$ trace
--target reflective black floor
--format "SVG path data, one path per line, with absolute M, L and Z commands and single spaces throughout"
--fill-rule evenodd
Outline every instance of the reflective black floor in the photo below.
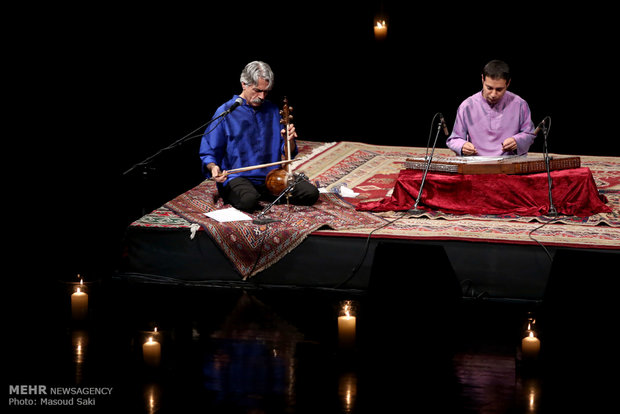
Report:
M 134 284 L 112 278 L 105 278 L 88 284 L 89 303 L 86 321 L 72 321 L 70 298 L 73 285 L 59 282 L 19 292 L 5 292 L 10 323 L 5 332 L 8 412 L 88 412 L 175 413 L 373 413 L 384 412 L 517 413 L 563 412 L 568 407 L 581 407 L 592 413 L 610 397 L 611 382 L 599 372 L 611 363 L 616 341 L 607 332 L 617 325 L 598 300 L 557 300 L 553 306 L 519 302 L 476 300 L 454 300 L 429 292 L 393 289 L 364 295 L 330 291 L 283 289 L 230 289 L 161 285 Z M 524 321 L 529 311 L 537 313 L 542 347 L 538 362 L 527 364 L 520 360 L 519 349 Z M 356 319 L 354 347 L 345 349 L 339 340 L 338 319 L 341 301 L 352 300 Z M 160 346 L 160 362 L 145 364 L 143 344 L 153 334 Z

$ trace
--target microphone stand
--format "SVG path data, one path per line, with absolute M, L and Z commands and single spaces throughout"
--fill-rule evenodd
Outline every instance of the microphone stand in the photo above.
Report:
M 419 209 L 418 206 L 423 192 L 423 188 L 426 180 L 427 174 L 429 170 L 436 145 L 439 134 L 442 128 L 442 124 L 441 120 L 438 124 L 437 130 L 431 152 L 430 156 L 428 156 L 428 141 L 427 143 L 426 164 L 418 195 L 413 208 L 408 210 L 406 214 L 413 215 L 421 215 L 425 213 L 425 210 Z M 435 117 L 438 115 L 436 113 Z
M 135 164 L 127 170 L 122 174 L 123 176 L 128 174 L 136 168 L 140 166 L 145 168 L 142 174 L 146 175 L 146 166 L 154 159 L 160 154 L 165 151 L 172 149 L 180 145 L 189 140 L 204 135 L 202 134 L 193 135 L 198 131 L 203 129 L 215 121 L 220 119 L 232 112 L 230 109 L 223 112 L 217 116 L 213 118 L 206 123 L 200 126 L 187 134 L 178 140 L 167 146 L 159 150 L 155 153 L 142 161 Z
M 557 217 L 558 213 L 554 205 L 552 195 L 552 180 L 550 172 L 550 160 L 553 158 L 549 156 L 548 149 L 547 137 L 549 129 L 543 120 L 542 128 L 543 136 L 544 137 L 543 144 L 543 148 L 544 158 L 546 169 L 548 181 L 548 187 L 549 209 L 548 214 L 554 216 L 552 217 Z M 550 118 L 548 117 L 545 119 L 549 119 L 550 124 Z
M 307 180 L 307 176 L 302 173 L 295 173 L 295 179 L 290 182 L 286 189 L 283 190 L 274 201 L 273 201 L 267 206 L 258 214 L 256 219 L 253 220 L 253 224 L 258 224 L 258 225 L 281 221 L 281 220 L 272 219 L 264 216 L 282 197 L 286 195 L 293 190 L 296 184 L 304 180 Z

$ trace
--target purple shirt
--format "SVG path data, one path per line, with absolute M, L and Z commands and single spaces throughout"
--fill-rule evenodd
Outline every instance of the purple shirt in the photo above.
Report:
M 517 155 L 526 154 L 535 138 L 534 132 L 534 126 L 531 120 L 531 114 L 527 102 L 514 93 L 507 90 L 499 102 L 492 106 L 483 98 L 482 91 L 469 97 L 459 106 L 453 130 L 451 134 L 446 141 L 447 146 L 458 155 L 462 155 L 461 150 L 464 143 L 469 140 L 476 148 L 479 156 L 513 155 L 513 153 L 503 152 L 502 143 L 506 138 L 514 137 L 517 143 Z

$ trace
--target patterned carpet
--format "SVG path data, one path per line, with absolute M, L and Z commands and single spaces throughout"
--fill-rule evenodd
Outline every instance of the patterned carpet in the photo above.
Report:
M 553 220 L 543 217 L 452 215 L 434 211 L 419 217 L 410 217 L 404 212 L 369 213 L 354 210 L 358 203 L 383 199 L 389 195 L 406 158 L 425 155 L 426 148 L 384 146 L 345 141 L 330 143 L 299 141 L 299 154 L 295 169 L 304 172 L 313 183 L 327 191 L 314 207 L 274 206 L 269 215 L 281 222 L 259 226 L 250 222 L 218 223 L 204 216 L 205 212 L 226 207 L 219 198 L 213 181 L 206 181 L 136 221 L 131 226 L 143 227 L 200 229 L 207 231 L 243 277 L 251 276 L 275 263 L 298 245 L 310 234 L 350 237 L 368 237 L 425 240 L 458 240 L 591 248 L 600 249 L 620 249 L 620 158 L 581 156 L 582 166 L 590 168 L 600 193 L 606 196 L 613 211 L 584 218 L 563 216 Z M 351 198 L 343 198 L 332 192 L 344 184 L 359 195 Z M 437 149 L 434 155 L 451 155 L 448 149 Z

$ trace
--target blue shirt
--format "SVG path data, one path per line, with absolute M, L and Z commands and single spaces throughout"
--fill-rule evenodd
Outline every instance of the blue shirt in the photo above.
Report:
M 199 154 L 201 159 L 205 175 L 208 179 L 211 175 L 206 166 L 212 162 L 220 166 L 222 171 L 281 161 L 284 153 L 284 140 L 280 133 L 281 129 L 279 109 L 276 105 L 269 101 L 263 102 L 261 106 L 255 108 L 249 105 L 244 99 L 242 104 L 231 113 L 207 127 L 206 131 L 202 138 Z M 264 184 L 267 174 L 279 166 L 273 166 L 229 175 L 228 179 L 222 185 L 227 185 L 232 178 L 243 176 L 256 185 Z M 232 99 L 225 103 L 217 109 L 214 117 L 229 109 L 239 96 L 235 95 Z M 291 157 L 297 154 L 296 148 Z

